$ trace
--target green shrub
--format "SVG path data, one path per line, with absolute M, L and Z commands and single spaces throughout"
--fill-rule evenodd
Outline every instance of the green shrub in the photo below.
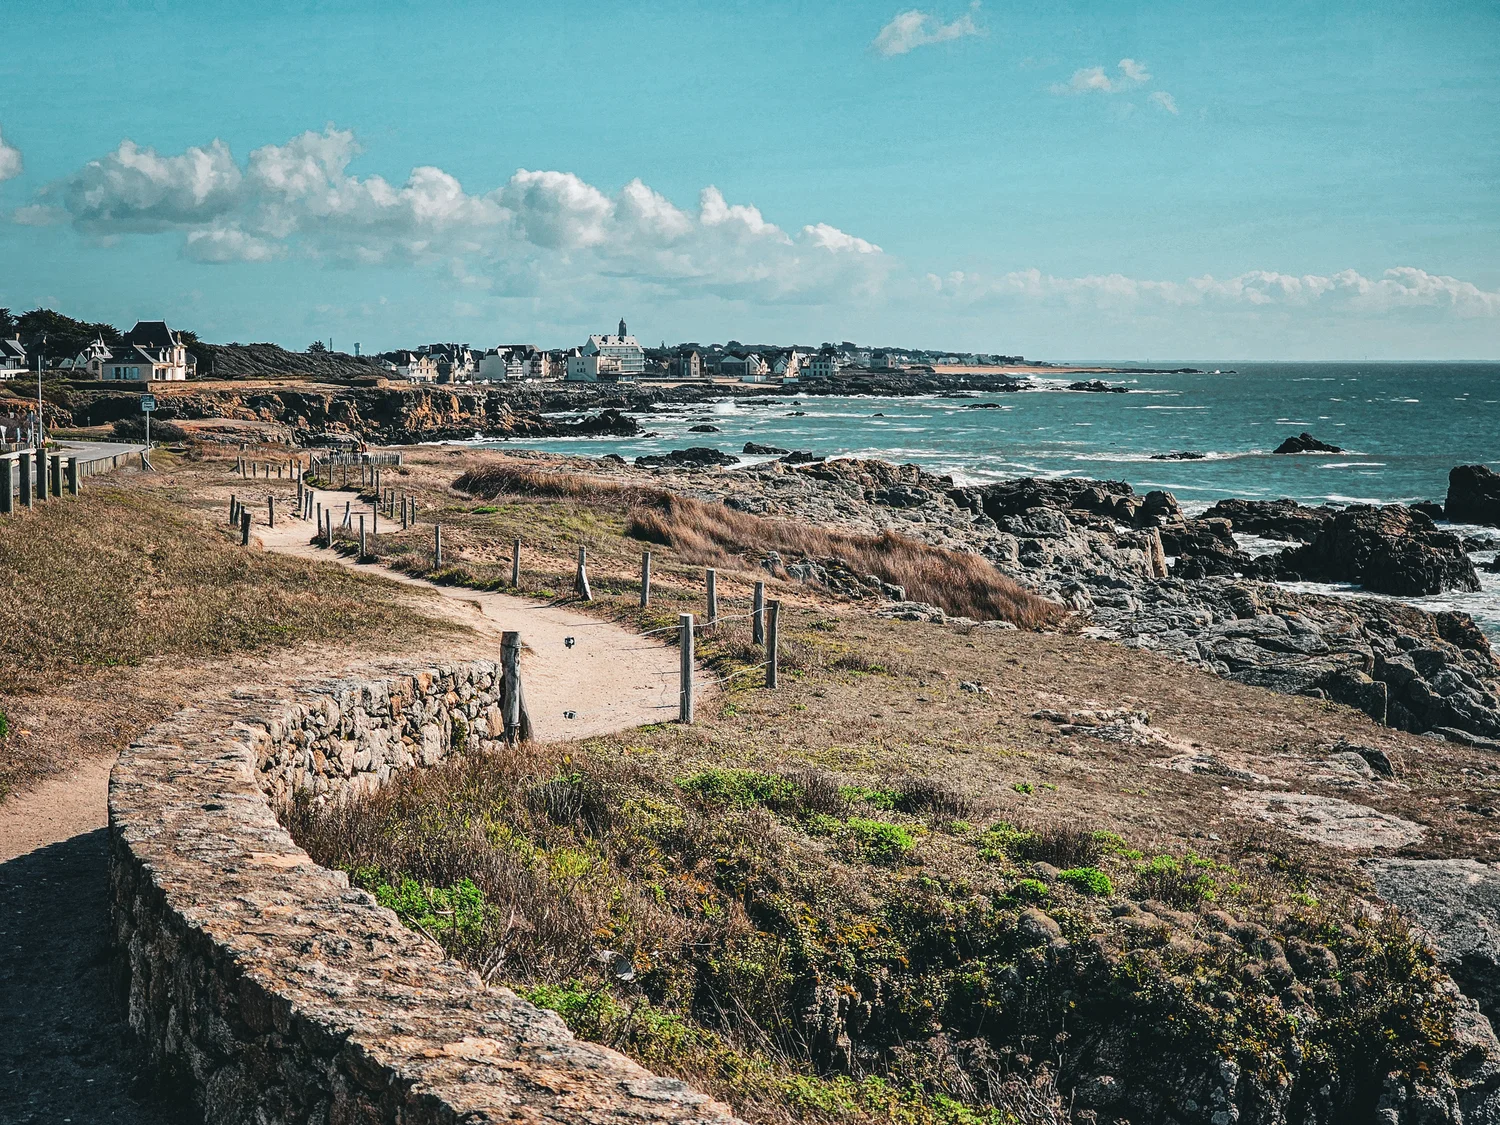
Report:
M 873 788 L 856 785 L 839 786 L 839 796 L 849 803 L 863 803 L 884 811 L 891 811 L 895 809 L 898 795 L 894 790 L 885 788 Z
M 1233 870 L 1190 852 L 1185 861 L 1163 854 L 1136 865 L 1134 891 L 1137 897 L 1157 899 L 1180 908 L 1189 908 L 1217 900 L 1225 893 L 1238 889 L 1238 884 L 1222 885 L 1216 873 Z
M 1009 888 L 1008 897 L 1023 902 L 1039 902 L 1046 899 L 1050 895 L 1050 891 L 1046 884 L 1040 880 L 1029 878 L 1020 880 Z
M 0 709 L 0 739 L 4 738 L 8 735 L 10 728 L 10 724 L 9 717 L 3 709 Z
M 797 804 L 802 791 L 798 784 L 780 775 L 745 769 L 711 768 L 676 781 L 680 788 L 707 804 L 741 807 L 763 805 L 773 808 L 783 808 Z
M 418 926 L 439 942 L 451 937 L 461 944 L 468 944 L 478 940 L 483 932 L 487 909 L 483 891 L 467 876 L 448 887 L 438 887 L 422 884 L 412 878 L 404 878 L 397 884 L 381 883 L 373 887 L 373 893 L 380 904 L 393 910 L 405 924 Z
M 1094 866 L 1072 868 L 1059 872 L 1058 879 L 1080 893 L 1089 895 L 1102 896 L 1114 894 L 1114 886 L 1109 876 Z
M 900 825 L 878 820 L 856 817 L 850 817 L 839 834 L 841 841 L 873 863 L 892 865 L 897 864 L 914 849 L 916 841 L 911 831 Z

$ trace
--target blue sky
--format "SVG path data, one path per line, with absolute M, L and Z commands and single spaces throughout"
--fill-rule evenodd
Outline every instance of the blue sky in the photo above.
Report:
M 88 2 L 12 0 L 6 7 L 6 56 L 30 77 L 0 85 L 0 306 L 52 305 L 93 320 L 163 316 L 208 338 L 382 348 L 434 339 L 562 345 L 625 317 L 645 340 L 844 340 L 1017 352 L 1040 357 L 1500 358 L 1500 6 L 1491 3 L 923 3 L 674 3 Z

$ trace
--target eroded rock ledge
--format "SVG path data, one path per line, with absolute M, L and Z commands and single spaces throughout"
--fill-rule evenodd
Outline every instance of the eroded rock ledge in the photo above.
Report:
M 500 688 L 494 664 L 478 662 L 402 675 L 391 667 L 290 692 L 242 690 L 221 701 L 177 713 L 123 753 L 110 785 L 112 915 L 132 1027 L 156 1072 L 193 1101 L 208 1125 L 260 1122 L 441 1122 L 734 1123 L 729 1109 L 676 1080 L 657 1077 L 619 1053 L 574 1039 L 559 1017 L 480 981 L 335 872 L 315 865 L 276 820 L 271 802 L 301 791 L 326 800 L 377 786 L 395 771 L 433 765 L 455 751 L 498 748 Z

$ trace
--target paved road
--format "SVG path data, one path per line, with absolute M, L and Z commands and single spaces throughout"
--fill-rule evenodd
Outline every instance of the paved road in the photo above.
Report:
M 106 458 L 118 455 L 134 455 L 144 448 L 143 443 L 91 441 L 78 441 L 69 439 L 55 441 L 58 447 L 71 453 L 75 452 L 82 458 Z
M 180 1119 L 174 1108 L 155 1100 L 135 1061 L 120 1007 L 111 986 L 112 955 L 107 904 L 107 831 L 101 827 L 0 863 L 0 1121 L 10 1125 L 94 1125 L 172 1125 Z

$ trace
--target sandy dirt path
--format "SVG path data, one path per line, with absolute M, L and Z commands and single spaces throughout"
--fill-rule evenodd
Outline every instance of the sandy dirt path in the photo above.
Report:
M 587 737 L 675 719 L 679 708 L 679 658 L 677 650 L 663 644 L 660 637 L 645 637 L 570 609 L 537 603 L 523 597 L 441 586 L 376 565 L 356 563 L 353 558 L 311 544 L 314 522 L 282 516 L 274 530 L 263 525 L 252 530 L 252 542 L 270 550 L 379 575 L 406 586 L 438 593 L 438 598 L 424 597 L 418 605 L 422 612 L 443 617 L 474 630 L 475 638 L 455 646 L 454 659 L 498 659 L 502 631 L 518 631 L 525 647 L 522 659 L 523 690 L 537 739 L 550 740 Z M 349 493 L 318 493 L 330 505 L 341 508 Z M 696 693 L 701 698 L 707 686 L 700 681 Z

